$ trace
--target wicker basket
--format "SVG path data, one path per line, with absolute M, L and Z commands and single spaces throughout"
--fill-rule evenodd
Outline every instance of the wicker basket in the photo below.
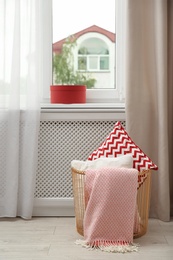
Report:
M 140 219 L 140 227 L 138 232 L 134 234 L 134 238 L 137 238 L 142 236 L 147 232 L 148 222 L 149 205 L 150 199 L 150 188 L 151 170 L 147 170 L 138 173 L 138 181 L 137 202 L 138 212 Z M 71 169 L 72 173 L 73 190 L 74 198 L 74 203 L 76 222 L 76 228 L 78 233 L 83 236 L 83 221 L 86 205 L 85 205 L 84 184 L 85 176 L 85 172 L 79 171 L 73 168 Z

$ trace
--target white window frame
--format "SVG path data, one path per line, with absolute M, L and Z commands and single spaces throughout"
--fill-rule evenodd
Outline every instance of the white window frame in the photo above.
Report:
M 45 5 L 43 10 L 44 14 L 44 38 L 43 45 L 45 52 L 44 50 L 43 61 L 43 85 L 41 101 L 41 102 L 44 107 L 44 104 L 51 106 L 50 101 L 50 85 L 52 85 L 52 34 L 53 36 L 52 29 L 52 0 L 44 0 Z M 115 54 L 116 66 L 116 89 L 87 89 L 87 103 L 95 104 L 106 103 L 110 103 L 117 104 L 117 106 L 124 106 L 123 88 L 123 84 L 119 85 L 121 75 L 120 73 L 118 78 L 118 74 L 122 68 L 120 64 L 117 68 L 117 62 L 119 62 L 121 54 L 123 53 L 119 53 L 119 55 Z M 120 1 L 114 0 L 118 3 Z M 118 12 L 115 13 L 118 15 Z M 121 1 L 124 2 L 123 0 Z

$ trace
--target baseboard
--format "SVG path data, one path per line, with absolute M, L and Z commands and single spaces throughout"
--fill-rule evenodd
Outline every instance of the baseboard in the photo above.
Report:
M 33 216 L 74 216 L 74 203 L 73 198 L 52 198 L 44 199 L 46 198 L 41 198 L 39 199 L 34 199 L 34 205 L 33 212 Z

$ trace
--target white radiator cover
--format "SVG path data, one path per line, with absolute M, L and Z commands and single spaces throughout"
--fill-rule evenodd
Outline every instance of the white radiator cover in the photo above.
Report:
M 85 109 L 78 111 L 65 109 L 63 110 L 46 110 L 42 111 L 40 126 L 38 158 L 38 166 L 36 180 L 36 186 L 34 203 L 33 216 L 74 216 L 74 208 L 71 172 L 70 165 L 72 160 L 86 160 L 92 151 L 100 145 L 105 138 L 112 130 L 116 122 L 119 121 L 125 126 L 125 116 L 124 111 L 113 109 L 105 110 Z

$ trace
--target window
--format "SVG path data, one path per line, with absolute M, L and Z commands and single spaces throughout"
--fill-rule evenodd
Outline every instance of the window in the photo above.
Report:
M 109 48 L 105 42 L 104 41 L 97 38 L 90 38 L 86 40 L 79 46 L 78 53 L 78 70 L 83 71 L 81 70 L 94 71 L 102 71 L 109 70 Z
M 61 51 L 62 45 L 68 37 L 72 35 L 76 37 L 77 41 L 77 45 L 74 51 L 74 69 L 82 72 L 87 71 L 93 75 L 97 80 L 96 84 L 93 89 L 87 89 L 87 103 L 118 102 L 122 103 L 122 86 L 116 83 L 118 78 L 116 75 L 118 69 L 116 65 L 117 58 L 116 49 L 117 42 L 116 41 L 117 36 L 115 33 L 115 3 L 119 1 L 113 0 L 100 4 L 100 0 L 91 1 L 93 0 L 88 0 L 85 5 L 81 5 L 81 0 L 66 0 L 62 1 L 52 0 L 52 56 L 57 52 Z M 51 68 L 49 79 L 51 78 L 51 85 L 53 81 L 53 66 L 48 61 L 45 65 L 45 73 L 47 71 L 47 76 Z M 49 102 L 50 90 L 48 84 L 43 91 L 43 101 Z M 46 26 L 47 34 L 51 35 Z
M 77 36 L 77 46 L 74 52 L 74 68 L 82 73 L 86 71 L 93 74 L 97 81 L 93 89 L 87 89 L 87 102 L 120 102 L 124 99 L 123 88 L 123 82 L 120 82 L 120 78 L 124 79 L 122 74 L 123 62 L 122 64 L 124 52 L 122 47 L 124 40 L 121 33 L 124 19 L 122 7 L 126 0 L 110 0 L 104 4 L 104 2 L 99 0 L 89 0 L 81 4 L 81 0 L 65 0 L 61 1 L 53 0 L 44 0 L 43 12 L 44 34 L 43 44 L 44 52 L 42 56 L 43 78 L 42 101 L 48 103 L 50 99 L 50 86 L 53 82 L 52 59 L 52 50 L 53 48 L 53 53 L 60 50 L 63 42 L 68 36 L 73 35 Z M 0 95 L 4 95 L 8 89 L 8 80 L 3 84 L 1 75 L 5 72 L 1 68 L 0 77 L 0 85 L 6 86 L 0 93 Z M 115 23 L 115 19 L 120 15 L 119 24 Z M 0 65 L 3 69 L 3 58 Z M 3 57 L 3 53 L 0 49 L 1 56 Z M 3 34 L 3 30 L 1 30 L 0 34 Z M 10 40 L 9 44 L 13 44 Z M 24 71 L 25 66 L 22 67 Z M 8 45 L 6 49 L 8 50 Z M 116 51 L 118 47 L 118 52 Z

